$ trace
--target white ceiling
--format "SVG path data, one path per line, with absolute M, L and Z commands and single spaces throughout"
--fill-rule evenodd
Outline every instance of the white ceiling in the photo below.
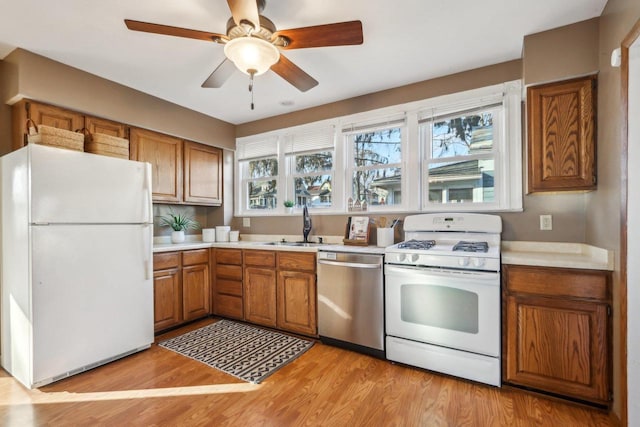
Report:
M 607 0 L 394 0 L 268 0 L 263 14 L 274 22 L 279 30 L 360 19 L 363 24 L 364 44 L 359 46 L 329 47 L 286 51 L 286 56 L 318 81 L 319 85 L 303 94 L 271 71 L 255 79 L 255 110 L 251 110 L 247 76 L 237 71 L 220 89 L 202 89 L 201 84 L 224 58 L 222 45 L 203 41 L 129 31 L 123 23 L 124 18 L 220 33 L 225 33 L 230 12 L 225 0 L 19 0 L 0 0 L 0 59 L 19 47 L 216 118 L 235 124 L 247 122 L 466 70 L 520 58 L 523 36 L 599 16 Z

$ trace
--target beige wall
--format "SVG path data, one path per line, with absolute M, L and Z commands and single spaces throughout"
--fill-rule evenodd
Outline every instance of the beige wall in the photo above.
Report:
M 620 69 L 611 67 L 610 59 L 613 49 L 620 47 L 622 41 L 640 18 L 640 3 L 636 0 L 609 0 L 600 19 L 599 55 L 598 124 L 598 191 L 589 195 L 587 202 L 586 223 L 587 240 L 596 245 L 615 251 L 614 294 L 614 396 L 620 396 L 621 357 L 620 318 L 620 254 L 619 250 L 621 226 L 620 221 L 621 193 L 621 125 L 622 121 Z M 621 400 L 617 397 L 614 401 L 614 411 L 620 415 Z
M 20 96 L 56 105 L 87 114 L 105 118 L 222 148 L 235 149 L 235 126 L 231 124 L 168 102 L 141 92 L 21 49 L 16 49 L 4 59 L 16 76 L 7 80 L 5 102 L 12 98 Z
M 433 97 L 521 78 L 523 67 L 523 61 L 517 60 L 481 68 L 367 95 L 293 113 L 239 125 L 236 132 L 239 137 L 310 122 Z M 585 193 L 540 194 L 524 196 L 524 212 L 514 213 L 499 213 L 503 220 L 503 240 L 557 241 L 564 242 L 584 242 L 586 238 L 585 203 L 586 197 Z M 234 219 L 233 226 L 245 233 L 265 233 L 269 230 L 274 233 L 289 234 L 299 233 L 301 227 L 296 220 L 292 221 L 287 217 L 252 217 L 250 228 L 244 228 L 240 219 Z M 320 216 L 314 219 L 314 233 L 322 235 L 342 235 L 346 216 Z M 549 32 L 542 43 L 538 40 L 528 50 L 530 54 L 539 57 L 556 48 L 559 39 L 565 40 L 570 29 L 565 28 L 557 33 Z M 598 48 L 592 45 L 591 51 L 583 50 L 580 60 L 573 64 L 572 71 L 581 74 L 586 74 L 593 71 L 592 65 Z M 553 218 L 554 231 L 539 231 L 539 214 L 551 214 Z M 593 32 L 593 20 L 579 25 L 578 35 L 587 32 L 583 27 Z M 523 138 L 523 152 L 526 143 Z M 550 67 L 554 64 L 546 64 Z
M 0 103 L 0 155 L 4 155 L 10 151 L 11 143 L 11 110 L 9 106 L 1 102 Z M 9 67 L 7 63 L 0 61 L 0 99 L 5 99 L 6 89 L 10 84 L 9 77 L 11 74 L 8 69 Z
M 598 54 L 599 18 L 589 20 L 543 32 L 525 36 L 523 46 L 523 78 L 525 86 L 563 79 L 570 77 L 596 73 L 599 69 Z

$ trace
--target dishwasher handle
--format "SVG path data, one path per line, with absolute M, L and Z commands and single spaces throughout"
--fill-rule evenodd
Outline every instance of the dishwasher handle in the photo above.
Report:
M 318 260 L 318 264 L 322 264 L 336 266 L 354 268 L 377 269 L 381 269 L 382 264 L 357 263 L 349 262 L 333 261 L 323 260 Z

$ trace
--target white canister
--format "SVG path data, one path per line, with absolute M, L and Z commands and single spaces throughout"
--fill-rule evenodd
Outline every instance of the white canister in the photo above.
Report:
M 390 246 L 394 244 L 394 228 L 377 228 L 377 247 L 385 247 Z
M 239 231 L 237 230 L 233 230 L 229 232 L 229 241 L 232 242 L 238 242 L 239 240 Z
M 216 240 L 216 230 L 213 228 L 203 228 L 202 231 L 202 238 L 203 242 L 215 242 Z
M 229 236 L 230 226 L 216 226 L 215 228 L 216 232 L 216 236 L 215 237 L 217 242 L 228 242 L 229 240 Z

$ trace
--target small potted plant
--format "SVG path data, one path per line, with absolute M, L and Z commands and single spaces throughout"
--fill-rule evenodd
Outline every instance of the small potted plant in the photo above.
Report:
M 293 213 L 294 202 L 290 200 L 285 200 L 284 203 L 285 208 L 287 213 Z
M 196 229 L 200 227 L 199 223 L 185 214 L 177 214 L 171 211 L 166 215 L 161 217 L 160 226 L 168 226 L 172 228 L 171 239 L 172 243 L 181 243 L 185 241 L 185 231 L 189 229 Z

